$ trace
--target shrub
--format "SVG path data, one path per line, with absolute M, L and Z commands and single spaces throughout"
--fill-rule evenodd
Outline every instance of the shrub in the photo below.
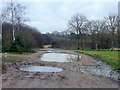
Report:
M 22 38 L 19 36 L 17 36 L 15 40 L 12 41 L 10 47 L 9 51 L 12 52 L 23 52 L 24 50 L 24 45 L 22 41 Z

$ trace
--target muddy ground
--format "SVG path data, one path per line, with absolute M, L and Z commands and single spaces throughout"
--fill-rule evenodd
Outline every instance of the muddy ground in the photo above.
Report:
M 2 87 L 5 88 L 118 88 L 118 81 L 117 81 L 113 79 L 108 77 L 100 76 L 89 74 L 84 74 L 80 72 L 76 72 L 71 70 L 71 67 L 80 66 L 86 66 L 95 65 L 94 58 L 86 55 L 80 54 L 82 56 L 82 60 L 81 60 L 78 62 L 70 62 L 66 63 L 54 62 L 50 62 L 40 61 L 40 58 L 43 54 L 53 50 L 54 51 L 53 49 L 42 49 L 44 50 L 39 50 L 38 53 L 33 54 L 29 55 L 12 55 L 8 54 L 8 56 L 15 56 L 22 57 L 27 59 L 28 60 L 20 63 L 25 64 L 26 64 L 30 63 L 34 65 L 45 66 L 49 66 L 62 68 L 64 70 L 61 72 L 56 72 L 58 73 L 52 72 L 30 72 L 20 71 L 20 70 L 15 68 L 11 66 L 10 65 L 6 72 L 2 76 Z M 70 52 L 64 52 L 60 51 L 63 53 L 72 53 Z M 73 54 L 78 54 L 76 53 L 75 53 Z

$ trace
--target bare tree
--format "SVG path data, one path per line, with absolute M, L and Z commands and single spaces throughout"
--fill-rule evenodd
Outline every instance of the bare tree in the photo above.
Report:
M 84 29 L 85 23 L 87 20 L 85 16 L 81 14 L 78 14 L 78 13 L 74 15 L 69 22 L 69 30 L 70 30 L 74 31 L 77 35 L 78 49 L 80 49 L 80 42 L 81 44 L 81 48 L 83 49 L 82 35 L 82 33 L 86 30 Z
M 92 44 L 91 45 L 92 49 L 95 49 L 95 37 L 96 39 L 95 34 L 96 34 L 98 29 L 96 29 L 97 25 L 96 27 L 96 21 L 91 20 L 93 21 L 88 21 L 86 24 L 86 29 L 87 29 L 89 34 L 91 35 Z M 96 48 L 97 50 L 97 45 Z
M 105 18 L 107 26 L 108 26 L 109 33 L 111 34 L 112 40 L 112 49 L 114 46 L 114 40 L 116 36 L 116 34 L 115 34 L 117 31 L 118 20 L 118 16 L 112 15 L 114 16 L 109 16 L 106 18 Z
M 102 20 L 103 21 L 97 20 L 95 21 L 94 21 L 93 25 L 96 36 L 95 38 L 96 42 L 96 49 L 98 49 L 98 42 L 96 41 L 100 41 L 97 39 L 99 39 L 101 35 L 101 38 L 104 33 L 108 33 L 107 24 L 106 26 L 106 21 Z M 102 42 L 101 41 L 101 43 L 102 43 Z
M 14 41 L 15 39 L 15 32 L 14 34 L 15 30 L 18 30 L 19 32 L 20 24 L 21 24 L 27 21 L 28 21 L 28 20 L 25 15 L 25 10 L 26 8 L 20 4 L 12 0 L 10 1 L 12 2 L 7 3 L 7 5 L 2 11 L 2 21 L 5 22 L 12 24 L 12 37 Z

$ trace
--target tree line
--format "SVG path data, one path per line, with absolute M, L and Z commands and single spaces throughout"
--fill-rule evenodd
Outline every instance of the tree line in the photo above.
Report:
M 119 48 L 120 46 L 120 34 L 119 36 L 120 31 L 118 23 L 118 17 L 117 15 L 113 15 L 106 17 L 102 20 L 88 20 L 86 16 L 82 14 L 77 13 L 71 17 L 71 18 L 68 22 L 68 29 L 61 32 L 55 31 L 51 33 L 41 34 L 36 28 L 26 25 L 25 23 L 29 21 L 29 19 L 26 14 L 26 7 L 17 2 L 14 2 L 11 0 L 11 2 L 7 3 L 7 5 L 4 9 L 3 7 L 2 16 L 2 48 L 3 52 L 21 52 L 30 51 L 30 49 L 35 48 L 39 48 L 43 47 L 44 44 L 49 45 L 47 44 L 51 44 L 53 48 L 59 48 L 84 49 L 88 48 L 93 49 L 102 49 Z
M 9 23 L 4 22 L 3 24 L 2 22 L 2 48 L 3 52 L 28 52 L 31 50 L 29 49 L 36 48 L 42 48 L 43 46 L 43 42 L 44 44 L 43 39 L 43 35 L 36 29 L 27 25 L 21 26 L 20 27 L 20 31 L 15 31 L 15 40 L 11 40 L 13 39 L 12 34 L 12 25 Z
M 82 14 L 76 13 L 78 14 L 73 15 L 69 21 L 68 22 L 68 29 L 62 32 L 59 32 L 55 31 L 51 33 L 51 35 L 51 36 L 55 38 L 56 36 L 56 41 L 54 38 L 54 44 L 53 42 L 54 47 L 60 47 L 67 48 L 88 49 L 86 48 L 93 49 L 108 49 L 119 48 L 120 46 L 119 47 L 120 40 L 119 42 L 120 36 L 120 31 L 118 23 L 118 16 L 116 15 L 111 15 L 107 17 L 106 17 L 102 20 L 88 20 L 86 16 Z M 49 35 L 47 36 L 50 36 L 50 33 Z M 60 38 L 61 37 L 63 38 Z
M 74 15 L 69 22 L 68 27 L 69 25 L 68 30 L 74 34 L 76 34 L 77 38 L 78 42 L 77 40 L 78 45 L 78 49 L 81 49 L 79 48 L 83 49 L 83 38 L 82 34 L 85 34 L 90 36 L 91 42 L 91 47 L 92 49 L 105 48 L 116 48 L 114 47 L 118 48 L 118 43 L 119 33 L 120 31 L 118 27 L 119 26 L 118 23 L 118 17 L 117 15 L 113 15 L 106 17 L 102 20 L 91 20 L 91 21 L 86 18 L 86 16 L 78 13 Z

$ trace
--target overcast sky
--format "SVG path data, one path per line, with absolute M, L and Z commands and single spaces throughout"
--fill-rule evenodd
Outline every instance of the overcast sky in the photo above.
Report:
M 87 0 L 83 2 L 82 1 L 82 0 L 78 2 L 77 1 L 75 2 L 69 1 L 71 2 L 66 1 L 58 2 L 47 2 L 49 1 L 44 2 L 33 0 L 28 0 L 32 2 L 25 2 L 25 0 L 22 0 L 21 5 L 22 4 L 27 7 L 27 14 L 30 19 L 30 22 L 26 23 L 29 25 L 37 28 L 41 33 L 45 33 L 55 31 L 63 31 L 67 29 L 67 24 L 71 17 L 78 12 L 79 13 L 86 15 L 86 16 L 89 20 L 93 20 L 102 19 L 107 16 L 110 15 L 118 14 L 118 1 L 116 0 L 109 0 L 109 3 L 108 0 L 105 3 L 105 0 L 101 1 L 97 0 L 92 0 L 88 2 Z M 1 8 L 1 4 L 4 4 L 1 2 L 0 6 Z

